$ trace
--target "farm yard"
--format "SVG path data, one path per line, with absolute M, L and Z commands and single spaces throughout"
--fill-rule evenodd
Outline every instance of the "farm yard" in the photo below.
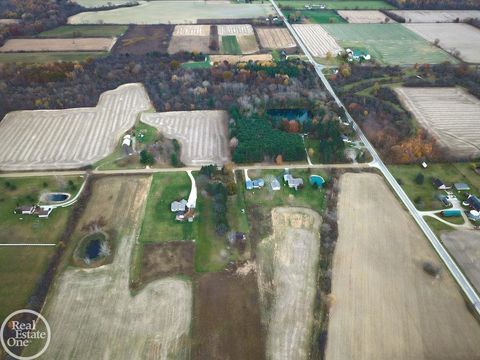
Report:
M 269 237 L 262 240 L 258 246 L 258 280 L 260 295 L 265 308 L 268 303 L 273 304 L 272 309 L 265 309 L 267 325 L 267 359 L 308 359 L 313 321 L 313 308 L 316 289 L 316 268 L 319 258 L 319 229 L 321 222 L 321 216 L 316 212 L 307 208 L 285 207 L 272 209 L 272 220 L 273 234 Z
M 126 54 L 145 54 L 153 52 L 167 53 L 173 29 L 173 26 L 169 25 L 131 25 L 125 35 L 118 40 L 116 45 L 112 51 L 113 53 Z
M 480 263 L 478 260 L 480 257 L 480 235 L 477 231 L 466 230 L 460 231 L 443 232 L 441 235 L 442 242 L 458 263 L 469 280 L 478 292 L 480 289 Z
M 430 63 L 434 64 L 446 61 L 456 62 L 454 58 L 426 41 L 421 37 L 400 24 L 326 24 L 322 27 L 344 48 L 350 48 L 366 50 L 376 60 L 383 64 L 396 65 L 412 65 L 418 63 Z
M 64 25 L 53 29 L 41 32 L 38 36 L 42 38 L 68 38 L 91 37 L 117 37 L 125 33 L 128 29 L 128 25 Z
M 263 48 L 270 49 L 280 49 L 291 48 L 296 47 L 296 43 L 292 36 L 286 28 L 276 28 L 260 27 L 256 27 L 255 30 L 257 33 L 260 43 Z
M 434 23 L 457 22 L 457 18 L 461 22 L 469 18 L 480 18 L 480 10 L 392 10 L 392 12 L 406 19 L 406 23 Z
M 191 52 L 195 51 L 196 52 L 209 53 L 210 33 L 210 25 L 176 25 L 168 48 L 168 53 L 173 54 L 184 51 Z
M 125 8 L 120 8 L 112 10 L 85 12 L 72 16 L 68 19 L 68 23 L 73 24 L 139 24 L 143 25 L 154 24 L 194 24 L 203 19 L 240 19 L 266 17 L 271 14 L 275 14 L 273 7 L 269 3 L 261 4 L 257 3 L 253 4 L 237 4 L 225 2 L 183 1 L 152 1 L 148 2 L 143 2 L 137 6 Z
M 131 255 L 148 191 L 150 179 L 143 177 L 120 177 L 100 180 L 93 189 L 92 197 L 88 205 L 91 209 L 97 207 L 102 208 L 113 215 L 110 219 L 117 225 L 118 237 L 113 263 L 101 267 L 87 270 L 69 267 L 59 276 L 55 283 L 45 306 L 45 312 L 52 330 L 52 340 L 45 355 L 48 358 L 109 358 L 122 359 L 153 358 L 166 359 L 172 356 L 179 359 L 186 359 L 189 355 L 189 337 L 192 302 L 192 291 L 190 281 L 176 278 L 166 278 L 152 282 L 133 297 L 129 291 L 129 278 Z M 102 321 L 98 321 L 100 313 Z
M 49 39 L 10 39 L 0 48 L 0 52 L 52 52 L 59 51 L 63 52 L 72 51 L 110 51 L 116 41 L 116 38 L 76 38 L 72 39 L 56 38 Z
M 326 9 L 334 9 L 341 10 L 339 9 L 361 10 L 366 9 L 370 10 L 385 9 L 394 9 L 395 7 L 383 1 L 379 0 L 364 0 L 360 1 L 356 0 L 329 0 L 321 1 L 313 0 L 315 1 L 303 0 L 279 0 L 278 3 L 282 6 L 287 6 L 292 7 L 296 9 L 305 9 L 305 5 L 309 5 L 322 4 L 326 5 Z
M 363 10 L 355 11 L 357 10 L 352 11 L 348 10 L 339 10 L 338 13 L 342 18 L 346 20 L 350 23 L 377 23 L 396 22 L 390 18 L 386 15 L 379 11 L 373 10 Z
M 101 94 L 98 104 L 95 108 L 79 108 L 60 110 L 49 110 L 17 111 L 8 113 L 0 124 L 0 137 L 4 139 L 0 146 L 0 169 L 5 171 L 79 168 L 94 163 L 111 153 L 117 144 L 120 135 L 134 125 L 138 113 L 150 109 L 151 105 L 148 95 L 141 84 L 127 84 Z
M 333 260 L 332 296 L 326 353 L 327 360 L 359 359 L 447 359 L 474 359 L 480 352 L 480 326 L 468 309 L 458 287 L 413 220 L 396 199 L 380 176 L 372 174 L 348 174 L 341 176 L 338 208 L 339 234 Z M 436 278 L 429 274 L 423 268 L 428 262 L 442 270 Z M 345 334 L 356 334 L 346 338 Z
M 321 25 L 313 24 L 294 24 L 293 27 L 314 57 L 326 57 L 328 52 L 334 56 L 342 50 L 341 46 L 339 45 L 331 35 L 330 36 Z
M 429 132 L 436 137 L 440 144 L 447 148 L 453 156 L 461 158 L 471 158 L 480 156 L 480 135 L 478 131 L 478 115 L 480 111 L 480 100 L 459 88 L 412 88 L 402 87 L 395 89 L 406 109 L 412 112 L 419 124 Z
M 213 164 L 222 165 L 229 161 L 230 157 L 230 153 L 227 138 L 227 126 L 228 114 L 223 111 L 172 111 L 174 112 L 154 113 L 143 113 L 141 117 L 141 121 L 156 128 L 169 138 L 177 139 L 181 145 L 181 161 L 187 165 L 206 165 Z
M 458 50 L 458 56 L 466 62 L 473 63 L 480 63 L 480 30 L 467 24 L 450 23 L 444 24 L 404 24 L 405 27 L 414 32 L 428 41 L 433 43 L 437 38 L 439 41 L 438 46 L 450 53 L 454 53 Z

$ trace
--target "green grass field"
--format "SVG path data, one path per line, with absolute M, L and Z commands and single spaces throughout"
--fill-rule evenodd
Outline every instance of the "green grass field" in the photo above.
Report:
M 226 54 L 236 55 L 240 55 L 242 54 L 241 49 L 238 43 L 236 36 L 222 36 L 221 39 L 221 53 Z
M 68 217 L 71 211 L 71 207 L 57 209 L 53 211 L 48 219 L 41 219 L 37 217 L 25 215 L 14 215 L 13 211 L 17 205 L 30 205 L 37 202 L 40 194 L 45 191 L 70 191 L 75 194 L 83 180 L 79 177 L 41 177 L 37 178 L 0 179 L 0 243 L 58 243 L 60 236 L 65 228 Z M 54 253 L 55 247 L 1 247 L 0 252 L 0 322 L 11 312 L 25 307 L 34 289 L 39 278 L 46 269 L 49 258 Z M 73 188 L 69 187 L 68 180 L 73 182 Z M 12 184 L 7 188 L 6 183 Z
M 77 61 L 81 62 L 86 60 L 89 58 L 95 58 L 107 56 L 109 54 L 106 52 L 31 52 L 21 52 L 17 53 L 0 53 L 0 63 L 9 63 L 13 62 L 20 63 L 45 63 L 61 61 Z
M 182 67 L 186 69 L 203 69 L 210 68 L 211 66 L 210 62 L 210 58 L 208 55 L 205 59 L 205 61 L 193 61 L 182 63 L 181 66 Z
M 39 37 L 46 38 L 64 38 L 87 37 L 117 37 L 121 35 L 127 31 L 128 27 L 127 25 L 64 25 L 38 34 Z
M 349 9 L 353 10 L 360 9 L 366 10 L 385 9 L 394 9 L 395 7 L 383 1 L 378 0 L 340 0 L 336 1 L 328 0 L 324 1 L 318 0 L 307 1 L 301 0 L 297 1 L 293 0 L 280 0 L 278 3 L 282 6 L 288 6 L 293 7 L 296 9 L 304 9 L 305 5 L 320 4 L 325 4 L 328 9 L 341 10 L 345 10 Z
M 305 17 L 310 23 L 322 24 L 335 23 L 346 23 L 346 21 L 335 12 L 330 10 L 303 10 L 299 11 L 301 16 Z M 295 13 L 295 11 L 289 11 L 284 11 L 285 16 L 289 16 L 290 13 Z
M 325 24 L 323 26 L 337 41 L 343 48 L 355 48 L 365 49 L 372 55 L 373 59 L 378 61 L 383 64 L 400 65 L 408 65 L 428 63 L 434 64 L 446 61 L 456 62 L 456 60 L 444 51 L 439 49 L 400 24 Z
M 390 165 L 389 168 L 394 177 L 401 182 L 401 185 L 407 194 L 419 210 L 431 210 L 442 209 L 444 205 L 435 197 L 439 194 L 445 194 L 445 192 L 435 188 L 432 183 L 432 178 L 438 178 L 448 185 L 452 185 L 456 182 L 464 182 L 470 185 L 472 193 L 480 195 L 480 176 L 473 171 L 470 163 L 442 163 L 440 164 L 429 164 L 427 169 L 421 169 L 419 165 Z M 415 178 L 418 173 L 424 174 L 424 182 L 421 186 L 415 182 Z
M 186 173 L 159 174 L 154 174 L 147 202 L 145 214 L 139 238 L 139 242 L 148 243 L 162 242 L 178 240 L 191 240 L 196 238 L 196 223 L 180 223 L 175 220 L 175 214 L 170 211 L 170 203 L 176 200 L 187 199 L 190 191 L 191 185 L 189 177 Z

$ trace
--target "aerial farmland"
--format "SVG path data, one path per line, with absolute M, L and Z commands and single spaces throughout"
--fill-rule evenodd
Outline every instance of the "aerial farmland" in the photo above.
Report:
M 110 51 L 116 42 L 116 38 L 80 38 L 78 39 L 13 39 L 8 41 L 4 46 L 0 47 L 0 52 L 33 52 L 40 51 L 38 52 L 73 51 Z
M 182 151 L 181 158 L 182 162 L 188 165 L 206 165 L 214 163 L 219 164 L 223 164 L 229 160 L 229 151 L 226 134 L 227 128 L 227 114 L 222 111 L 193 111 L 189 112 L 142 113 L 141 121 L 158 129 L 168 137 L 176 139 L 182 144 Z
M 380 23 L 395 22 L 390 18 L 386 15 L 379 11 L 373 10 L 339 10 L 337 13 L 350 23 Z
M 339 237 L 334 254 L 332 288 L 333 303 L 330 314 L 326 358 L 331 360 L 352 358 L 363 359 L 380 359 L 391 358 L 406 359 L 455 358 L 475 358 L 480 351 L 480 345 L 476 339 L 480 337 L 480 325 L 465 306 L 463 299 L 450 275 L 446 272 L 427 241 L 393 196 L 381 177 L 373 174 L 347 174 L 342 176 L 339 203 Z M 425 263 L 434 263 L 442 269 L 440 276 L 434 277 L 422 269 Z M 345 339 L 344 333 L 356 334 Z
M 291 48 L 296 47 L 296 42 L 290 34 L 288 30 L 283 28 L 270 28 L 256 27 L 255 30 L 257 33 L 260 40 L 260 44 L 263 48 L 272 49 L 276 49 Z
M 459 88 L 409 88 L 403 87 L 396 90 L 407 109 L 411 111 L 414 115 L 419 124 L 435 135 L 442 145 L 447 148 L 456 156 L 466 158 L 473 158 L 480 155 L 480 139 L 476 127 L 478 120 L 478 114 L 480 110 L 480 100 Z M 452 122 L 452 118 L 456 118 L 455 122 Z
M 29 170 L 78 168 L 96 162 L 112 152 L 120 136 L 134 124 L 137 114 L 152 107 L 143 86 L 139 84 L 126 84 L 114 90 L 101 94 L 97 107 L 75 109 L 55 110 L 18 111 L 7 114 L 0 124 L 0 135 L 8 140 L 1 144 L 0 169 L 5 170 L 27 169 Z
M 428 23 L 428 24 L 421 23 L 415 24 L 404 24 L 407 28 L 421 36 L 431 43 L 438 41 L 438 46 L 439 46 L 446 51 L 459 57 L 464 61 L 468 63 L 480 63 L 480 30 L 467 24 L 450 23 L 444 24 L 443 23 L 435 24 Z
M 405 10 L 392 10 L 392 13 L 396 14 L 404 18 L 407 23 L 451 23 L 465 20 L 469 18 L 478 18 L 480 15 L 480 11 L 472 10 Z
M 321 57 L 325 57 L 329 53 L 334 56 L 339 52 L 342 51 L 342 48 L 335 40 L 321 25 L 300 24 L 298 25 L 293 25 L 302 40 L 306 45 L 310 52 L 315 56 Z

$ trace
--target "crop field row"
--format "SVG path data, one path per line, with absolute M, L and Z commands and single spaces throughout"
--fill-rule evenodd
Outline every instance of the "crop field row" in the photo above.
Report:
M 371 10 L 382 9 L 394 9 L 395 7 L 383 1 L 379 0 L 315 0 L 280 0 L 279 3 L 282 6 L 287 6 L 292 7 L 296 9 L 305 9 L 305 5 L 316 5 L 324 4 L 327 9 L 341 9 L 360 10 L 367 9 Z
M 207 19 L 238 19 L 267 17 L 275 12 L 272 6 L 268 3 L 262 4 L 258 3 L 252 4 L 237 4 L 225 2 L 193 1 L 151 1 L 147 2 L 141 2 L 140 5 L 126 8 L 119 8 L 112 10 L 85 12 L 69 17 L 68 24 L 138 24 L 142 25 L 153 24 L 195 24 L 198 20 Z
M 340 360 L 349 359 L 370 360 L 399 359 L 403 360 L 452 359 L 475 359 L 480 352 L 480 326 L 468 309 L 458 287 L 411 217 L 401 206 L 381 177 L 373 174 L 350 174 L 342 175 L 340 183 L 340 192 L 338 204 L 339 234 L 333 258 L 331 303 L 326 354 L 326 360 Z M 436 277 L 429 275 L 422 268 L 425 263 L 432 263 L 441 268 L 440 275 Z
M 60 110 L 47 110 L 19 111 L 8 113 L 0 124 L 0 170 L 30 170 L 78 168 L 98 161 L 113 151 L 121 134 L 130 128 L 135 122 L 137 114 L 151 107 L 148 95 L 141 84 L 125 84 L 114 90 L 103 93 L 100 97 L 97 107 L 93 108 L 80 108 Z
M 10 39 L 0 48 L 0 52 L 50 52 L 85 51 L 110 51 L 116 42 L 116 38 L 74 38 L 70 39 L 62 38 L 53 38 L 49 39 Z
M 480 30 L 467 24 L 450 23 L 434 24 L 422 24 L 404 24 L 404 26 L 430 42 L 439 41 L 438 44 L 441 48 L 450 53 L 456 53 L 463 61 L 471 63 L 480 63 Z
M 242 54 L 242 52 L 241 48 L 236 36 L 230 35 L 226 36 L 222 36 L 220 39 L 220 48 L 222 53 L 225 54 L 229 54 L 238 55 Z
M 480 18 L 480 10 L 393 10 L 392 12 L 400 16 L 404 17 L 407 23 L 425 23 L 450 22 L 463 21 L 468 18 Z
M 219 36 L 236 35 L 234 36 L 241 35 L 254 35 L 254 33 L 252 25 L 248 24 L 233 24 L 231 25 L 218 25 L 217 27 Z
M 313 24 L 305 24 L 307 25 L 299 24 L 292 25 L 313 56 L 324 57 L 329 53 L 334 56 L 342 50 L 340 46 L 335 40 L 321 25 Z
M 63 25 L 47 31 L 41 32 L 38 36 L 42 38 L 67 38 L 90 37 L 117 37 L 123 34 L 127 31 L 128 27 L 127 25 Z
M 454 88 L 409 88 L 403 87 L 396 90 L 407 109 L 412 112 L 419 123 L 423 127 L 433 134 L 442 145 L 449 149 L 452 156 L 467 157 L 478 157 L 480 154 L 480 130 L 478 127 L 478 115 L 480 112 L 480 100 L 460 89 Z
M 184 164 L 191 165 L 203 165 L 216 164 L 220 165 L 228 162 L 230 155 L 227 139 L 227 113 L 223 111 L 193 111 L 183 112 L 150 113 L 142 113 L 141 121 L 156 128 L 170 138 L 177 139 L 181 144 L 181 159 Z
M 440 49 L 429 43 L 416 34 L 400 24 L 326 24 L 322 27 L 341 45 L 345 48 L 358 48 L 363 49 L 369 52 L 375 60 L 385 64 L 389 64 L 410 65 L 418 63 L 440 63 L 446 61 L 455 62 L 455 59 Z
M 386 15 L 379 11 L 373 10 L 365 10 L 357 11 L 341 10 L 337 13 L 350 23 L 383 23 L 390 22 L 394 23 L 395 21 L 390 18 Z
M 173 36 L 209 36 L 210 34 L 210 25 L 176 25 L 173 34 Z
M 255 29 L 260 41 L 261 47 L 269 49 L 281 49 L 295 47 L 296 45 L 295 41 L 288 30 L 289 29 L 283 28 L 265 28 L 258 27 Z

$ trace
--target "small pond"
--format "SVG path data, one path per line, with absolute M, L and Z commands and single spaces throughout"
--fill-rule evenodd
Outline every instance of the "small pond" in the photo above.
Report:
M 72 196 L 68 193 L 63 193 L 56 192 L 52 193 L 47 193 L 42 195 L 40 199 L 41 202 L 44 203 L 50 204 L 63 202 L 69 199 Z
M 76 261 L 84 264 L 89 266 L 96 265 L 100 265 L 109 256 L 111 251 L 109 242 L 106 234 L 100 231 L 85 236 L 81 241 L 75 252 L 75 257 Z
M 85 255 L 88 259 L 93 260 L 97 259 L 99 256 L 101 248 L 101 240 L 99 239 L 93 239 L 91 240 L 90 240 L 85 249 Z
M 267 110 L 267 114 L 273 118 L 275 120 L 281 120 L 285 119 L 290 120 L 296 120 L 303 123 L 304 122 L 310 119 L 311 119 L 311 115 L 308 110 L 304 109 L 269 109 L 271 110 Z

